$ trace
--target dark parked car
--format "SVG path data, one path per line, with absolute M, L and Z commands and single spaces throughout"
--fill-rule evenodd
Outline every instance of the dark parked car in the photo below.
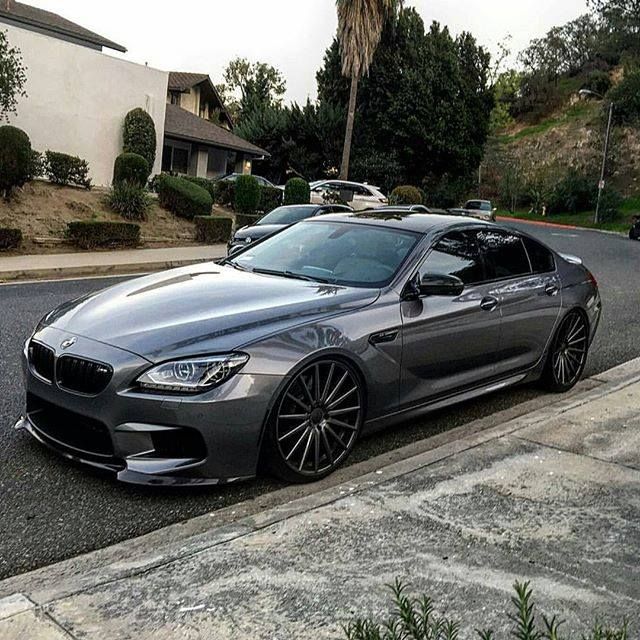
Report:
M 277 232 L 290 225 L 308 218 L 330 213 L 348 212 L 352 211 L 351 207 L 340 205 L 311 205 L 294 205 L 279 207 L 260 219 L 256 224 L 239 229 L 228 243 L 228 253 L 232 254 L 242 248 Z
M 26 413 L 16 426 L 68 458 L 114 472 L 120 480 L 157 485 L 221 483 L 255 476 L 262 464 L 286 481 L 313 481 L 328 475 L 344 462 L 362 433 L 513 385 L 539 379 L 553 392 L 567 392 L 580 380 L 602 311 L 597 283 L 578 258 L 562 256 L 525 234 L 473 219 L 401 212 L 336 214 L 308 219 L 254 245 L 222 264 L 199 264 L 131 280 L 65 304 L 43 318 L 25 345 Z
M 414 204 L 412 205 L 387 205 L 373 210 L 380 212 L 389 211 L 395 211 L 433 214 L 448 215 L 448 211 L 443 209 L 428 207 L 422 204 Z
M 632 226 L 629 232 L 629 238 L 633 240 L 640 240 L 640 216 L 634 216 L 633 219 Z

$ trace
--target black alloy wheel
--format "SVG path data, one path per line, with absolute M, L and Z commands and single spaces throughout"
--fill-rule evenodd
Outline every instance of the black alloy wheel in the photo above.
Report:
M 343 463 L 353 448 L 361 429 L 364 411 L 364 395 L 359 378 L 351 366 L 341 361 L 328 359 L 313 363 L 294 376 L 281 395 L 272 417 L 268 436 L 266 461 L 275 475 L 289 482 L 309 482 L 318 480 L 330 474 Z
M 575 386 L 583 374 L 587 359 L 589 343 L 589 331 L 588 324 L 582 313 L 573 310 L 563 320 L 553 340 L 546 365 L 543 381 L 546 388 L 555 392 L 566 392 Z

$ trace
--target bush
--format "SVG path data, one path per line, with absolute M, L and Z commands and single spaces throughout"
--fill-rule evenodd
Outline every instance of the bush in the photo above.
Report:
M 133 223 L 101 221 L 76 221 L 67 224 L 67 237 L 77 246 L 83 249 L 92 249 L 100 247 L 136 247 L 140 241 L 140 226 Z
M 389 200 L 391 205 L 407 205 L 422 204 L 423 198 L 421 190 L 413 186 L 398 186 L 391 193 Z
M 267 187 L 263 186 L 261 189 L 261 193 L 259 205 L 259 210 L 266 214 L 281 206 L 283 202 L 283 190 L 273 187 Z
M 44 158 L 43 154 L 35 150 L 32 150 L 29 168 L 29 181 L 44 175 Z
M 176 215 L 189 219 L 199 215 L 204 216 L 210 215 L 213 203 L 211 197 L 207 191 L 194 183 L 179 177 L 175 177 L 167 175 L 158 182 L 159 201 L 161 206 L 167 209 Z
M 262 216 L 256 215 L 236 214 L 235 219 L 235 223 L 236 229 L 240 229 L 247 226 L 251 226 L 255 224 L 260 220 Z
M 197 185 L 204 189 L 209 193 L 213 200 L 215 199 L 215 195 L 216 191 L 215 188 L 215 183 L 211 180 L 204 178 L 192 176 L 183 176 L 183 180 L 184 179 Z
M 600 70 L 593 70 L 588 76 L 582 88 L 604 95 L 609 91 L 612 85 L 611 77 L 606 71 Z
M 554 187 L 551 193 L 547 207 L 549 213 L 564 213 L 562 212 L 574 213 L 591 210 L 594 206 L 597 195 L 597 180 L 581 173 L 575 169 L 570 169 L 564 177 Z
M 447 209 L 459 206 L 464 201 L 472 186 L 473 182 L 470 177 L 460 176 L 452 176 L 447 173 L 442 176 L 427 176 L 423 182 L 423 188 L 428 195 L 427 200 L 424 204 L 430 206 Z
M 624 76 L 623 80 L 615 87 L 608 92 L 607 97 L 611 103 L 611 101 L 615 103 L 614 112 L 615 122 L 630 125 L 640 125 L 640 69 L 630 72 Z M 609 103 L 603 107 L 608 111 Z
M 250 175 L 243 175 L 238 177 L 235 183 L 235 187 L 234 210 L 239 213 L 246 214 L 255 214 L 260 203 L 261 191 L 260 185 L 255 177 Z
M 160 186 L 160 182 L 170 174 L 162 173 L 154 176 L 149 182 L 149 190 L 154 193 L 159 193 Z
M 22 241 L 22 233 L 20 229 L 8 228 L 4 228 L 0 227 L 0 250 L 10 250 L 19 247 Z
M 149 196 L 143 187 L 137 182 L 122 181 L 115 183 L 107 197 L 107 203 L 111 209 L 125 218 L 131 220 L 145 220 L 147 212 L 151 205 L 151 201 Z
M 114 165 L 114 169 L 113 182 L 114 186 L 124 182 L 132 184 L 136 184 L 141 187 L 145 187 L 149 178 L 150 172 L 150 168 L 146 159 L 139 154 L 128 152 L 119 155 L 116 159 Z
M 230 239 L 232 230 L 232 220 L 229 218 L 214 216 L 196 216 L 194 220 L 196 227 L 196 241 L 207 244 L 225 243 Z
M 155 163 L 156 151 L 156 130 L 153 120 L 149 114 L 140 107 L 129 112 L 126 116 L 124 121 L 123 142 L 123 150 L 127 153 L 135 153 L 145 158 L 149 166 L 149 171 L 152 171 Z
M 599 213 L 599 222 L 613 222 L 617 220 L 621 213 L 621 208 L 624 200 L 621 194 L 613 188 L 604 188 L 601 198 Z
M 284 198 L 284 205 L 309 204 L 310 200 L 310 187 L 307 181 L 300 178 L 291 178 L 286 184 Z
M 408 595 L 406 586 L 397 580 L 390 588 L 393 598 L 393 609 L 387 619 L 380 621 L 360 618 L 350 622 L 343 629 L 347 640 L 397 640 L 401 639 L 424 640 L 455 640 L 459 637 L 472 637 L 472 632 L 461 633 L 459 622 L 440 615 L 435 611 L 432 600 L 426 596 L 418 599 Z M 530 583 L 515 582 L 514 587 L 515 594 L 511 599 L 513 612 L 505 614 L 505 626 L 512 626 L 510 636 L 523 640 L 536 640 L 566 638 L 571 637 L 559 630 L 563 623 L 559 616 L 547 617 L 546 615 L 538 616 Z M 619 628 L 606 628 L 597 620 L 590 633 L 581 635 L 582 640 L 625 640 L 629 637 L 626 622 Z M 494 631 L 489 629 L 475 629 L 475 635 L 481 640 L 492 640 L 496 638 Z
M 5 125 L 0 127 L 0 192 L 4 197 L 8 198 L 14 188 L 23 186 L 30 178 L 33 167 L 32 161 L 33 154 L 29 138 L 25 132 L 17 128 Z
M 44 168 L 44 172 L 51 182 L 61 185 L 68 185 L 70 184 L 83 187 L 87 189 L 91 189 L 91 181 L 88 176 L 89 168 L 87 161 L 67 154 L 47 150 L 45 154 Z
M 220 180 L 222 181 L 217 181 L 213 184 L 214 200 L 215 203 L 229 208 L 233 208 L 235 200 L 235 182 Z

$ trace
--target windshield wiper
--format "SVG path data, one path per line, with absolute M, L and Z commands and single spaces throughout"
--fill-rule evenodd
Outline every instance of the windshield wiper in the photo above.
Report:
M 255 268 L 251 271 L 254 273 L 266 275 L 270 275 L 284 277 L 294 279 L 302 280 L 310 282 L 330 283 L 330 281 L 323 279 L 309 276 L 302 274 L 297 273 L 287 270 L 282 271 L 259 268 Z
M 228 258 L 227 258 L 222 261 L 218 263 L 221 265 L 226 266 L 230 266 L 238 270 L 240 270 L 246 272 L 251 272 L 252 270 L 239 264 Z

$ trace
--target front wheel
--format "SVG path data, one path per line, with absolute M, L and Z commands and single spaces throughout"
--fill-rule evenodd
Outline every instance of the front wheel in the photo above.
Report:
M 269 422 L 265 445 L 265 461 L 274 475 L 288 482 L 302 483 L 316 481 L 330 474 L 342 464 L 351 452 L 361 429 L 364 412 L 364 392 L 358 376 L 351 366 L 339 360 L 327 359 L 309 365 L 291 379 L 279 398 Z
M 589 343 L 589 331 L 588 324 L 583 314 L 577 311 L 572 311 L 562 321 L 551 344 L 541 382 L 547 390 L 557 393 L 567 392 L 577 384 L 583 374 L 587 359 Z

